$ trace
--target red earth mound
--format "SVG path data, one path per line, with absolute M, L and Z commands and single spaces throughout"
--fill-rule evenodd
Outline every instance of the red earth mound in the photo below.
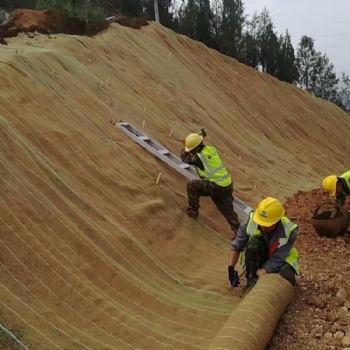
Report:
M 5 37 L 12 37 L 16 36 L 19 32 L 34 32 L 36 31 L 44 34 L 48 34 L 57 32 L 62 30 L 62 26 L 63 20 L 60 14 L 55 10 L 49 10 L 42 10 L 38 11 L 30 10 L 16 10 L 11 13 L 9 19 L 5 24 L 0 26 L 0 36 Z
M 143 26 L 149 25 L 145 18 L 134 18 L 119 14 L 113 17 L 100 28 L 95 28 L 93 32 L 87 28 L 86 22 L 84 20 L 77 18 L 66 20 L 60 15 L 58 11 L 52 9 L 38 10 L 21 10 L 16 10 L 11 13 L 8 21 L 4 25 L 0 25 L 0 43 L 7 44 L 4 38 L 9 37 L 15 37 L 18 33 L 25 32 L 23 33 L 38 32 L 44 34 L 64 33 L 74 35 L 92 35 L 102 30 L 106 29 L 109 23 L 115 23 L 135 29 L 139 29 Z

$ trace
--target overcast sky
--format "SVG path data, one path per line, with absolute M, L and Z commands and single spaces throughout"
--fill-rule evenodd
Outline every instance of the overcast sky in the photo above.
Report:
M 341 71 L 350 75 L 350 0 L 244 0 L 245 10 L 245 14 L 252 15 L 256 10 L 259 14 L 265 6 L 269 11 L 275 28 L 279 34 L 284 33 L 287 28 L 291 35 L 294 48 L 296 50 L 300 39 L 303 35 L 307 35 L 311 37 L 315 40 L 315 46 L 316 50 L 326 53 L 335 67 L 336 72 L 340 77 Z

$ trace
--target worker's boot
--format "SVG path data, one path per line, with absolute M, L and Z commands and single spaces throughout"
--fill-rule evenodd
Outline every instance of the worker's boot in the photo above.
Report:
M 188 216 L 193 218 L 197 218 L 199 214 L 199 211 L 194 209 L 191 207 L 187 207 L 186 210 L 186 212 Z

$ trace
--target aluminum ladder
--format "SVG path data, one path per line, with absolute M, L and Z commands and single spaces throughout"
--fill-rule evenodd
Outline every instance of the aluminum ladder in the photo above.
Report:
M 129 123 L 123 122 L 115 123 L 114 122 L 114 126 L 122 130 L 128 136 L 138 144 L 163 161 L 190 180 L 198 180 L 199 177 L 194 167 L 182 162 L 181 159 L 172 153 L 167 149 L 148 136 L 138 129 Z M 252 209 L 246 204 L 235 196 L 234 197 L 233 202 L 234 208 L 237 213 L 240 217 L 247 218 Z

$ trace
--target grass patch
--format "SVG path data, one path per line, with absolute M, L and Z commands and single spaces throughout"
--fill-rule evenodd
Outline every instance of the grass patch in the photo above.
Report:
M 40 10 L 45 9 L 53 9 L 58 11 L 67 22 L 78 19 L 85 22 L 85 28 L 88 33 L 93 33 L 98 31 L 102 28 L 105 23 L 105 15 L 103 9 L 99 7 L 94 6 L 85 0 L 76 1 L 68 0 L 37 0 L 36 5 L 36 9 Z

